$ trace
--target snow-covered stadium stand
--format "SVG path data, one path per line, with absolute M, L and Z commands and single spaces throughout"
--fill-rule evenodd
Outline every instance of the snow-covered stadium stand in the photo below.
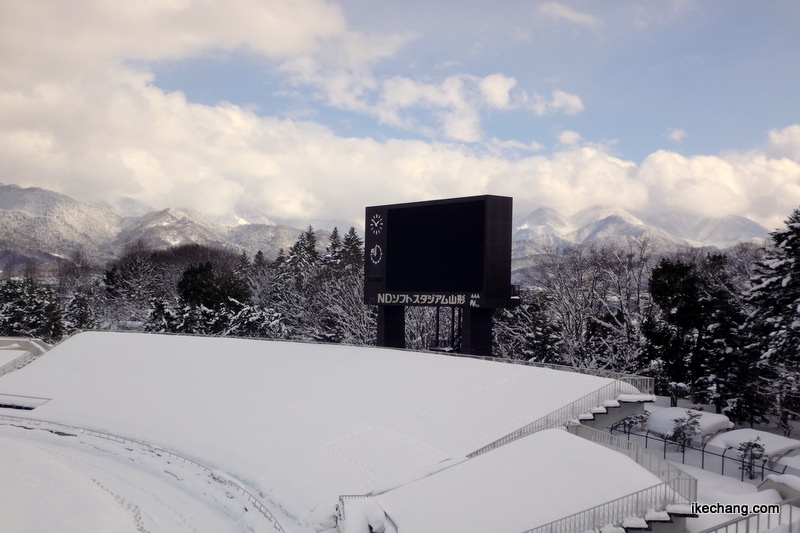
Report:
M 219 338 L 88 332 L 66 340 L 25 367 L 0 377 L 0 394 L 50 399 L 23 414 L 28 418 L 86 428 L 157 446 L 233 479 L 265 504 L 287 532 L 448 531 L 525 531 L 602 506 L 605 522 L 614 522 L 691 498 L 692 480 L 686 476 L 677 481 L 641 450 L 626 449 L 587 428 L 563 429 L 611 409 L 623 399 L 636 404 L 649 396 L 624 380 L 525 365 L 514 365 L 469 358 L 386 349 Z M 640 497 L 633 506 L 631 495 L 657 492 L 660 499 Z M 580 522 L 569 522 L 547 530 L 568 531 Z M 0 415 L 19 415 L 21 411 L 0 407 Z M 143 524 L 148 531 L 158 530 L 157 523 Z

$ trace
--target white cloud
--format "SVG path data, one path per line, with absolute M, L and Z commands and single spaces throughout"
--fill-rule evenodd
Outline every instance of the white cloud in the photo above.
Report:
M 593 29 L 596 29 L 602 25 L 601 20 L 592 14 L 581 12 L 559 2 L 551 1 L 553 2 L 545 2 L 539 5 L 536 9 L 537 14 L 549 18 L 563 20 Z
M 502 109 L 508 109 L 511 104 L 511 97 L 510 92 L 517 84 L 517 80 L 511 77 L 508 77 L 502 74 L 493 74 L 482 79 L 479 83 L 479 87 L 488 105 L 495 108 Z
M 679 143 L 683 141 L 683 140 L 687 135 L 686 131 L 682 129 L 672 129 L 667 133 L 666 137 L 671 140 Z
M 800 161 L 800 125 L 795 124 L 787 127 L 781 130 L 773 130 L 769 132 L 769 143 L 767 147 L 768 153 L 775 157 L 784 157 L 789 158 L 795 161 Z
M 560 133 L 558 137 L 559 143 L 569 146 L 574 146 L 581 142 L 582 138 L 578 132 L 569 130 L 565 130 Z
M 538 94 L 532 96 L 532 103 L 531 107 L 536 114 L 540 116 L 553 114 L 557 112 L 563 112 L 568 115 L 574 115 L 579 113 L 584 110 L 584 106 L 580 97 L 560 90 L 554 90 L 551 94 L 550 101 Z
M 470 143 L 481 142 L 481 109 L 526 110 L 538 115 L 577 114 L 585 108 L 580 97 L 557 89 L 547 97 L 520 89 L 514 78 L 498 73 L 485 77 L 458 75 L 423 81 L 403 75 L 380 79 L 371 69 L 373 62 L 393 53 L 409 36 L 370 37 L 349 31 L 338 6 L 321 0 L 261 2 L 238 0 L 228 2 L 110 3 L 99 0 L 84 3 L 0 2 L 0 174 L 5 182 L 46 187 L 87 200 L 111 200 L 126 195 L 157 207 L 189 207 L 216 216 L 255 212 L 279 221 L 303 225 L 310 220 L 345 219 L 359 224 L 365 205 L 487 193 L 512 195 L 519 215 L 545 204 L 565 211 L 602 203 L 647 210 L 693 210 L 708 215 L 743 214 L 777 227 L 800 202 L 800 124 L 773 131 L 764 146 L 750 152 L 688 157 L 662 150 L 651 155 L 640 165 L 614 157 L 604 146 L 587 142 L 571 129 L 559 133 L 560 152 L 530 155 L 542 145 L 490 139 L 485 146 L 416 141 L 343 138 L 316 123 L 259 116 L 252 110 L 229 104 L 209 106 L 190 103 L 181 92 L 168 93 L 153 85 L 153 79 L 141 62 L 245 48 L 281 63 L 296 83 L 312 83 L 332 105 L 374 115 L 387 124 Z M 424 108 L 435 120 L 411 112 Z

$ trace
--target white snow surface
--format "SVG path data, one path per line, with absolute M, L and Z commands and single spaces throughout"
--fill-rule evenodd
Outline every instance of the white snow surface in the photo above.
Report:
M 466 454 L 609 383 L 609 379 L 533 367 L 398 350 L 232 339 L 92 332 L 79 334 L 60 344 L 24 368 L 0 377 L 0 393 L 52 398 L 31 412 L 0 408 L 0 414 L 23 416 L 99 430 L 158 445 L 237 478 L 279 515 L 286 531 L 322 531 L 333 527 L 334 508 L 340 494 L 361 494 L 388 489 L 462 459 Z M 583 478 L 587 491 L 605 493 L 608 483 L 585 469 L 562 468 L 562 477 L 579 484 Z M 34 471 L 50 469 L 44 454 L 32 449 L 23 454 L 19 445 L 1 438 L 0 443 Z M 78 493 L 93 501 L 106 497 L 85 483 Z M 520 455 L 511 462 L 526 462 L 524 449 L 536 440 L 529 437 L 519 442 Z M 119 519 L 116 513 L 98 511 L 97 524 Z M 505 495 L 520 492 L 516 478 L 502 486 Z M 584 509 L 578 507 L 558 509 L 567 515 Z M 480 486 L 484 479 L 471 476 L 472 486 Z M 16 479 L 12 471 L 1 480 Z M 116 530 L 110 527 L 82 531 Z M 476 470 L 482 463 L 470 460 Z M 551 455 L 554 465 L 562 460 Z
M 609 501 L 661 483 L 659 478 L 638 465 L 626 456 L 559 429 L 550 429 L 533 434 L 471 460 L 456 465 L 435 475 L 375 497 L 379 506 L 403 531 L 422 532 L 466 531 L 485 532 L 491 531 L 518 532 L 542 525 Z M 366 524 L 351 524 L 346 521 L 346 533 L 367 533 Z M 367 505 L 363 500 L 345 501 L 345 510 L 348 514 L 352 506 Z M 424 512 L 434 506 L 438 509 L 435 513 Z M 383 513 L 364 513 L 379 516 Z
M 647 429 L 664 436 L 670 436 L 673 432 L 675 423 L 674 420 L 680 418 L 687 418 L 687 411 L 701 415 L 698 420 L 699 424 L 698 428 L 699 432 L 697 436 L 699 438 L 727 430 L 735 426 L 726 415 L 719 414 L 678 407 L 672 407 L 664 408 L 651 405 L 647 405 L 645 409 L 650 412 L 647 422 Z
M 787 474 L 770 474 L 765 477 L 765 480 L 770 480 L 776 483 L 783 484 L 791 488 L 796 491 L 800 491 L 800 477 L 795 475 Z
M 27 351 L 16 349 L 0 348 L 0 366 L 4 365 L 28 353 Z
M 759 443 L 764 446 L 764 454 L 769 457 L 779 456 L 787 453 L 793 450 L 800 448 L 800 441 L 779 435 L 759 430 L 747 428 L 743 428 L 723 433 L 712 438 L 708 443 L 723 448 L 737 448 L 743 443 L 759 439 Z

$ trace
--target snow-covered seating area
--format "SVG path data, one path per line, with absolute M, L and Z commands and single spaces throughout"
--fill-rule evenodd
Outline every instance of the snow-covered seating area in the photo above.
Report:
M 355 508 L 371 519 L 370 523 L 377 532 L 385 525 L 386 515 L 406 531 L 472 531 L 479 532 L 498 531 L 519 532 L 534 528 L 623 496 L 661 484 L 658 477 L 637 465 L 626 456 L 559 429 L 551 429 L 535 433 L 469 461 L 462 462 L 439 473 L 367 500 L 345 501 L 345 512 L 351 513 Z M 345 533 L 368 533 L 367 523 L 347 520 Z
M 611 495 L 638 490 L 659 482 L 623 455 L 616 476 L 602 469 L 611 451 L 568 434 L 533 435 L 467 462 L 465 455 L 610 383 L 611 379 L 535 367 L 496 363 L 467 358 L 384 349 L 218 338 L 116 333 L 83 333 L 66 340 L 25 367 L 0 378 L 0 394 L 50 399 L 29 412 L 0 408 L 0 414 L 17 415 L 93 429 L 158 445 L 237 479 L 273 509 L 286 531 L 305 532 L 333 530 L 336 526 L 336 506 L 342 494 L 377 494 L 405 520 L 413 521 L 414 497 L 435 479 L 454 490 L 451 496 L 481 489 L 494 475 L 483 464 L 519 474 L 499 484 L 493 497 L 517 501 L 529 484 L 542 487 L 544 499 L 556 483 L 566 483 L 562 495 L 584 485 L 605 500 Z M 485 520 L 535 526 L 540 507 L 554 515 L 581 512 L 590 501 L 551 495 L 551 499 L 534 504 L 528 497 L 511 511 L 484 507 Z M 452 515 L 452 506 L 467 504 L 447 500 L 448 494 L 437 494 L 437 501 L 425 503 L 431 521 Z M 527 463 L 555 469 L 545 477 L 534 475 Z M 575 445 L 585 466 L 570 465 Z M 462 533 L 487 529 L 464 527 Z
M 719 414 L 678 407 L 660 407 L 648 404 L 645 408 L 649 413 L 646 425 L 646 429 L 663 437 L 671 436 L 675 427 L 675 419 L 688 418 L 687 412 L 699 415 L 697 428 L 698 432 L 695 438 L 703 442 L 707 442 L 719 433 L 732 429 L 734 425 L 727 416 Z

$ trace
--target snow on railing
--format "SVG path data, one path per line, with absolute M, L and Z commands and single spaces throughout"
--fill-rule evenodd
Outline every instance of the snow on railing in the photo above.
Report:
M 345 502 L 348 500 L 361 500 L 373 498 L 375 494 L 368 494 L 364 495 L 340 495 L 339 500 L 339 504 L 336 505 L 336 514 L 335 514 L 337 526 L 337 531 L 340 531 L 339 525 L 344 523 L 345 517 Z M 382 510 L 385 520 L 384 528 L 387 525 L 394 529 L 384 529 L 385 533 L 399 533 L 399 527 L 389 514 Z
M 529 530 L 522 533 L 569 533 L 593 531 L 607 524 L 621 525 L 624 520 L 634 518 L 644 519 L 651 512 L 664 511 L 670 505 L 688 505 L 697 500 L 697 480 L 658 456 L 624 439 L 581 425 L 571 425 L 565 429 L 571 433 L 627 456 L 662 480 L 660 484 L 644 489 Z
M 571 421 L 579 421 L 583 415 L 587 415 L 600 406 L 623 395 L 629 395 L 633 396 L 640 392 L 627 381 L 616 380 L 562 407 L 467 455 L 468 458 L 472 458 L 524 437 L 545 429 L 565 426 Z
M 29 363 L 39 355 L 30 352 L 26 352 L 26 353 L 20 356 L 1 366 L 0 367 L 0 376 L 22 367 Z
M 777 503 L 780 513 L 752 513 L 742 517 L 738 517 L 701 531 L 698 533 L 740 533 L 783 532 L 791 532 L 800 530 L 800 497 L 794 497 Z
M 688 503 L 696 501 L 697 493 L 697 483 L 696 479 L 677 467 L 653 453 L 626 439 L 582 425 L 572 425 L 565 428 L 568 432 L 627 456 L 633 460 L 639 465 L 658 477 L 664 483 L 673 484 L 672 486 L 684 501 L 675 501 L 671 503 Z
M 238 492 L 263 516 L 270 522 L 276 531 L 284 533 L 284 529 L 264 504 L 249 491 L 229 476 L 177 453 L 159 447 L 148 443 L 103 432 L 80 427 L 28 418 L 5 415 L 0 415 L 0 423 L 20 424 L 27 428 L 36 427 L 62 435 L 78 434 L 95 437 L 114 442 L 129 445 L 134 445 L 144 450 L 168 457 L 200 470 L 210 476 L 213 480 L 231 487 Z
M 501 358 L 452 352 L 452 353 L 435 351 L 431 353 L 445 356 L 478 359 L 488 361 L 550 369 L 560 371 L 576 373 L 617 380 L 628 383 L 636 389 L 639 393 L 646 394 L 654 394 L 655 389 L 654 382 L 655 378 L 617 372 L 603 369 L 570 366 L 517 359 Z
M 676 492 L 670 483 L 662 483 L 650 487 L 543 525 L 525 531 L 522 533 L 577 533 L 594 531 L 608 524 L 617 525 L 621 524 L 623 520 L 635 517 L 641 518 L 646 516 L 648 512 L 664 509 L 674 502 Z

